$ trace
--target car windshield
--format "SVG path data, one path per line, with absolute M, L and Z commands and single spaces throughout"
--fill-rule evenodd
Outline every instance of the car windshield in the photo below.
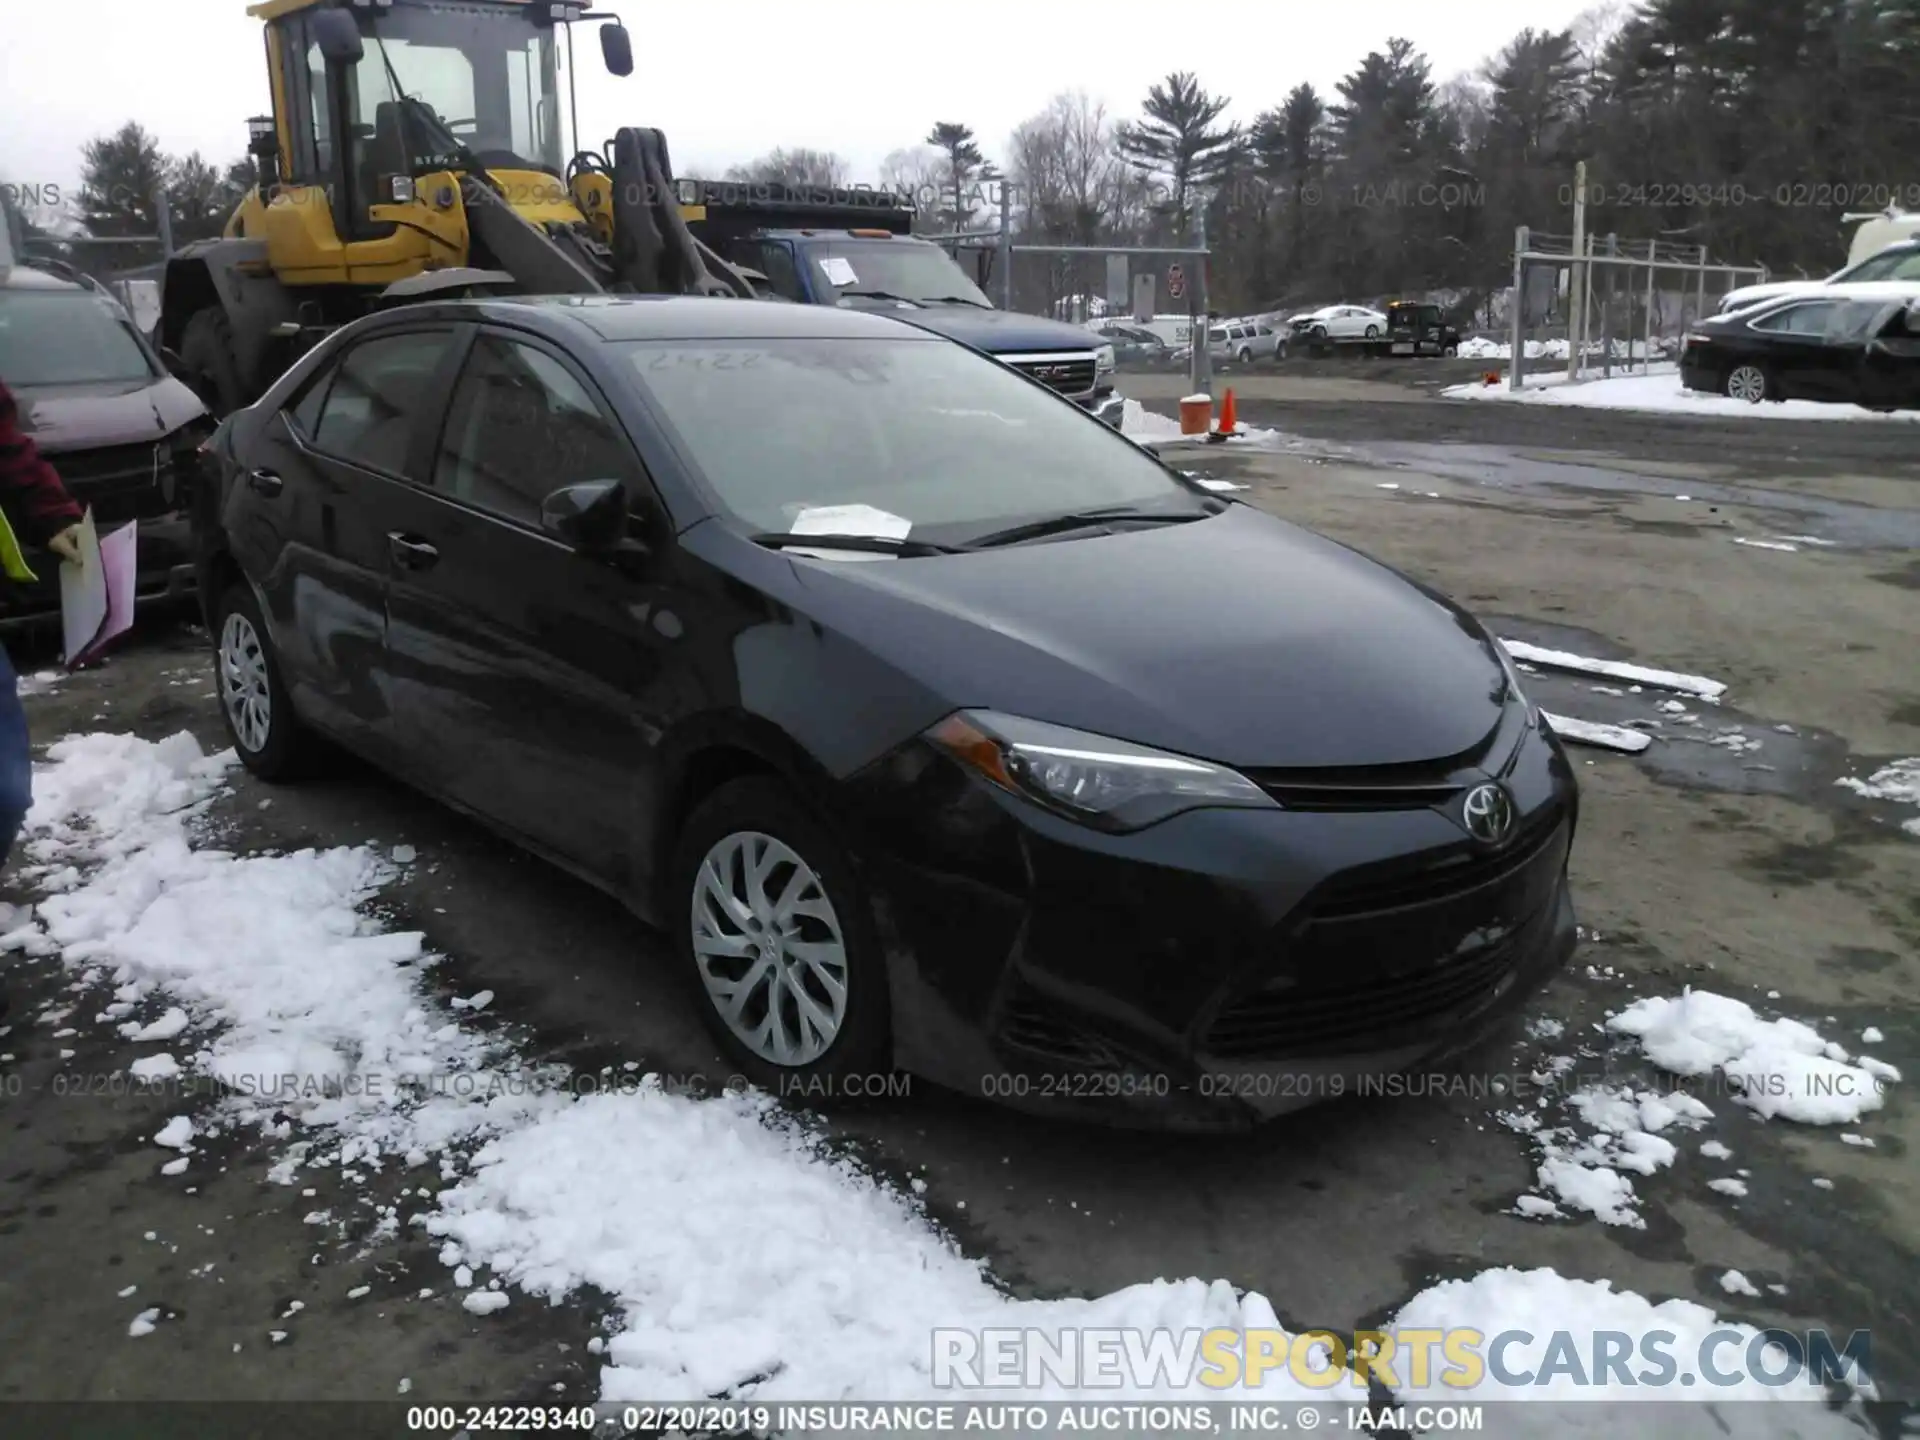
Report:
M 1128 439 L 1012 369 L 954 344 L 917 337 L 894 339 L 763 339 L 632 342 L 626 345 L 635 373 L 721 505 L 755 532 L 818 530 L 894 533 L 956 544 L 1027 520 L 1112 506 L 1198 514 L 1204 501 Z M 869 507 L 847 519 L 836 519 L 833 507 Z
M 1836 280 L 1848 282 L 1920 280 L 1920 248 L 1891 254 L 1876 255 L 1840 274 Z
M 932 244 L 904 239 L 854 239 L 818 242 L 805 247 L 806 258 L 819 293 L 833 296 L 843 307 L 890 303 L 887 297 L 914 302 L 959 301 L 991 309 L 991 302 L 947 253 Z
M 0 291 L 0 375 L 10 387 L 153 380 L 156 373 L 128 323 L 116 306 L 94 294 L 78 291 Z

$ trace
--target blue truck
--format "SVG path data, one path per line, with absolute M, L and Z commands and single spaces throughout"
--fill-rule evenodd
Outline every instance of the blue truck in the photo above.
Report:
M 910 234 L 915 211 L 907 198 L 878 190 L 824 190 L 770 184 L 688 181 L 681 196 L 692 232 L 723 258 L 752 273 L 771 298 L 793 302 L 877 309 L 985 352 L 1060 393 L 1117 429 L 1125 402 L 1114 390 L 1115 357 L 1112 345 L 1089 330 L 1068 323 L 997 309 L 981 288 L 944 248 Z

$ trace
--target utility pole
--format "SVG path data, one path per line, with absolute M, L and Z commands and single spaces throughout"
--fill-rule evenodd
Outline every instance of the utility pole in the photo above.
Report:
M 1530 247 L 1530 228 L 1523 225 L 1516 228 L 1514 245 L 1512 298 L 1509 323 L 1510 337 L 1510 355 L 1508 375 L 1508 389 L 1516 393 L 1522 389 L 1522 375 L 1525 353 L 1525 284 L 1527 273 L 1525 256 Z
M 1569 380 L 1577 379 L 1581 358 L 1581 345 L 1585 332 L 1585 298 L 1587 278 L 1585 225 L 1587 176 L 1586 161 L 1579 161 L 1576 166 L 1574 197 L 1572 248 L 1574 260 L 1569 287 L 1569 315 L 1568 319 L 1569 349 L 1567 376 Z
M 1013 309 L 1013 250 L 1010 183 L 1003 178 L 999 186 L 999 217 L 998 258 L 1001 269 L 1000 285 L 1002 310 Z
M 1209 311 L 1208 278 L 1209 258 L 1207 244 L 1205 206 L 1203 201 L 1197 208 L 1193 229 L 1193 245 L 1195 252 L 1195 272 L 1191 287 L 1190 358 L 1192 389 L 1190 394 L 1211 396 L 1212 380 L 1209 347 Z

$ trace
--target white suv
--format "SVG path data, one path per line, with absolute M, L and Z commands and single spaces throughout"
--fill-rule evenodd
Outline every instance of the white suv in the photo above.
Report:
M 1281 336 L 1263 321 L 1245 320 L 1211 326 L 1208 333 L 1209 357 L 1214 361 L 1224 363 L 1230 361 L 1246 364 L 1257 358 L 1274 359 L 1281 350 Z

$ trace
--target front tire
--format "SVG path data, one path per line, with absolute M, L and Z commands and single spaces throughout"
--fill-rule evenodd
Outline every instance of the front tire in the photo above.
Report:
M 1771 378 L 1761 366 L 1741 363 L 1728 371 L 1724 384 L 1725 393 L 1731 398 L 1758 405 L 1764 399 L 1778 398 Z
M 833 1082 L 890 1071 L 890 1006 L 885 965 L 872 928 L 868 900 L 844 848 L 783 784 L 768 778 L 747 777 L 722 786 L 689 816 L 676 846 L 671 903 L 677 916 L 677 950 L 692 982 L 704 1021 L 725 1052 L 751 1081 L 780 1095 L 802 1088 L 812 1097 L 845 1094 Z
M 245 583 L 236 582 L 220 595 L 214 610 L 212 632 L 216 649 L 216 680 L 223 718 L 240 759 L 251 772 L 270 782 L 294 778 L 309 768 L 315 749 L 314 738 L 293 711 L 259 606 Z
M 224 418 L 246 403 L 232 339 L 230 323 L 224 311 L 216 305 L 194 313 L 188 320 L 181 337 L 180 359 L 194 379 L 194 387 L 216 419 Z

